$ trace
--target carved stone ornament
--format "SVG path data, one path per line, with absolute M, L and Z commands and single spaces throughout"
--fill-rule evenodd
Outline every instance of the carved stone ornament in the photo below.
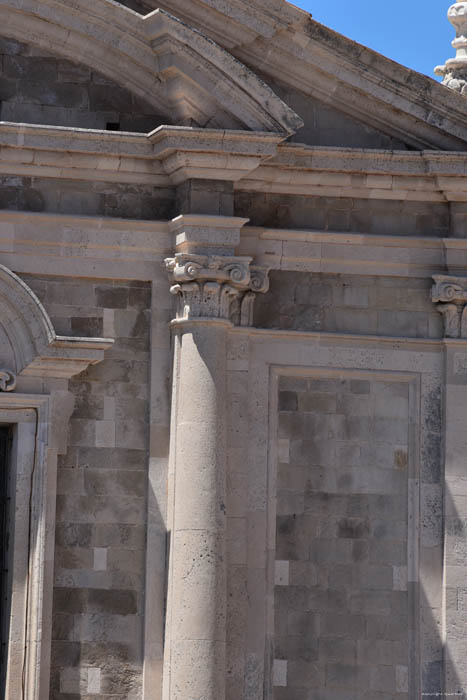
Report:
M 467 277 L 459 277 L 438 275 L 433 277 L 435 283 L 432 289 L 432 300 L 437 306 L 438 311 L 443 315 L 445 332 L 445 337 L 450 338 L 467 338 Z
M 443 77 L 443 84 L 448 87 L 467 96 L 467 58 L 466 54 L 467 44 L 467 1 L 459 0 L 448 9 L 448 19 L 453 26 L 456 32 L 456 37 L 451 44 L 456 50 L 456 57 L 447 60 L 444 65 L 438 66 L 434 69 L 435 74 Z
M 164 261 L 172 284 L 171 293 L 178 296 L 177 320 L 189 320 L 199 318 L 212 318 L 230 320 L 234 325 L 251 326 L 253 322 L 253 304 L 257 293 L 265 293 L 269 290 L 268 268 L 251 265 L 252 257 L 207 256 L 192 254 L 178 254 L 173 258 L 169 258 Z
M 13 391 L 16 387 L 16 375 L 12 372 L 8 370 L 4 369 L 0 369 L 0 391 L 5 392 L 9 392 Z

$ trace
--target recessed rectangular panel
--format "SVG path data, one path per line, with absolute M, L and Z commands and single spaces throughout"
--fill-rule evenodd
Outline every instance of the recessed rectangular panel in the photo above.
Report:
M 408 525 L 409 383 L 346 377 L 281 377 L 279 384 L 276 569 L 275 604 L 275 700 L 373 700 L 379 697 L 389 700 L 408 698 L 408 642 L 409 628 L 407 571 Z

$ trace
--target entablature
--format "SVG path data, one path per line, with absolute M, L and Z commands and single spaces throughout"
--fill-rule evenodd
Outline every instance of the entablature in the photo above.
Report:
M 467 202 L 467 160 L 464 152 L 424 151 L 417 152 L 371 149 L 321 147 L 284 143 L 282 135 L 276 133 L 172 126 L 161 126 L 148 134 L 86 130 L 67 127 L 51 127 L 1 122 L 0 127 L 0 170 L 2 174 L 141 184 L 164 188 L 178 185 L 188 179 L 228 180 L 235 183 L 235 190 L 316 196 L 447 202 Z

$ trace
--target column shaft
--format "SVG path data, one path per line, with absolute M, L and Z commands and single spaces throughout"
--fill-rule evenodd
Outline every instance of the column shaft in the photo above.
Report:
M 173 527 L 171 549 L 171 568 L 169 589 L 170 651 L 170 685 L 167 700 L 223 700 L 225 693 L 226 596 L 225 545 L 226 518 L 225 510 L 226 453 L 225 375 L 227 323 L 222 320 L 199 320 L 176 326 L 178 358 L 174 380 L 173 426 L 175 430 Z

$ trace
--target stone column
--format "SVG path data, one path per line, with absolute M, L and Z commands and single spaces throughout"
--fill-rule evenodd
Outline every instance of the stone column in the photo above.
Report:
M 444 638 L 444 693 L 463 697 L 467 696 L 467 642 L 465 636 L 465 626 L 467 622 L 467 527 L 467 343 L 467 277 L 435 276 L 432 298 L 444 318 L 445 326 L 445 458 L 444 485 Z
M 250 326 L 252 319 L 252 307 L 255 293 L 267 291 L 267 270 L 252 266 L 250 257 L 183 252 L 165 261 L 171 281 L 171 292 L 177 296 L 177 314 L 172 324 L 174 339 L 174 377 L 173 381 L 171 467 L 173 483 L 169 488 L 173 495 L 171 545 L 171 561 L 169 569 L 164 700 L 221 700 L 225 697 L 226 597 L 226 560 L 225 551 L 226 529 L 226 345 L 229 328 L 234 324 Z M 218 233 L 218 246 L 222 247 L 221 217 L 212 217 L 216 225 L 210 233 L 200 220 L 189 217 L 184 226 L 180 216 L 176 221 L 178 244 L 185 250 L 195 247 L 193 236 L 197 236 L 210 250 Z M 234 219 L 225 219 L 225 229 L 232 231 Z

